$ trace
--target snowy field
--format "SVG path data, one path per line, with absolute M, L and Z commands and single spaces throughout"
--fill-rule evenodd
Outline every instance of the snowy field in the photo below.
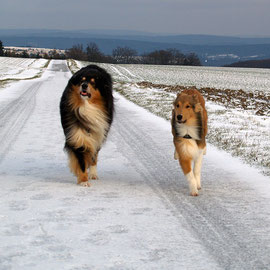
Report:
M 76 178 L 68 171 L 67 158 L 63 151 L 64 137 L 60 122 L 59 107 L 60 98 L 68 80 L 71 76 L 65 61 L 51 61 L 49 65 L 40 78 L 12 83 L 0 91 L 0 235 L 0 270 L 18 269 L 35 270 L 60 269 L 69 270 L 94 269 L 107 270 L 154 269 L 171 270 L 186 269 L 194 270 L 249 269 L 268 269 L 270 264 L 270 189 L 269 178 L 262 175 L 256 170 L 209 144 L 202 169 L 202 190 L 197 198 L 189 196 L 188 186 L 177 163 L 173 158 L 173 147 L 170 123 L 127 100 L 120 94 L 114 92 L 116 112 L 115 118 L 106 143 L 100 153 L 98 168 L 100 181 L 92 181 L 91 187 L 87 188 L 76 185 Z
M 178 85 L 185 86 L 195 86 L 198 88 L 207 87 L 219 89 L 228 89 L 237 90 L 242 89 L 246 91 L 261 91 L 270 93 L 270 69 L 255 69 L 235 68 L 213 67 L 195 67 L 173 66 L 143 65 L 123 65 L 101 64 L 101 66 L 108 70 L 114 77 L 115 81 L 125 81 L 134 83 L 144 81 L 150 81 L 156 84 Z M 86 62 L 80 62 L 79 66 L 86 65 Z
M 12 80 L 28 79 L 33 78 L 40 75 L 42 73 L 42 69 L 47 65 L 48 61 L 49 60 L 42 59 L 38 59 L 18 58 L 0 57 L 0 84 L 2 82 L 1 81 Z
M 209 117 L 209 133 L 206 139 L 219 148 L 230 152 L 232 155 L 240 157 L 244 161 L 257 167 L 265 174 L 270 177 L 270 70 L 258 69 L 209 68 L 207 67 L 177 67 L 138 65 L 122 65 L 102 64 L 101 66 L 109 70 L 113 76 L 115 83 L 115 90 L 120 93 L 133 102 L 147 109 L 153 113 L 170 121 L 171 117 L 172 103 L 178 91 L 169 90 L 177 84 L 181 85 L 193 85 L 203 93 L 203 87 L 213 87 L 210 92 L 209 96 L 204 95 L 206 99 L 206 105 Z M 73 71 L 88 64 L 85 62 L 76 62 L 70 61 L 69 65 Z M 248 92 L 253 89 L 263 92 L 253 96 L 253 98 L 242 96 L 245 91 Z M 228 91 L 219 89 L 223 87 L 225 88 L 230 87 L 236 91 L 236 95 L 228 97 Z M 258 115 L 256 106 L 260 106 L 263 115 Z M 141 82 L 146 81 L 155 84 L 150 87 Z M 240 106 L 244 99 L 246 106 Z M 163 84 L 167 83 L 166 87 L 157 83 Z M 243 91 L 238 91 L 235 89 L 243 89 Z

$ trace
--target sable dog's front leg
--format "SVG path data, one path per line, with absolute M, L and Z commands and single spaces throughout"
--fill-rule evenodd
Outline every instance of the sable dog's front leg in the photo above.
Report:
M 198 156 L 195 160 L 194 165 L 194 174 L 196 181 L 197 185 L 197 189 L 201 189 L 201 173 L 202 161 L 203 157 L 204 149 L 201 149 Z
M 189 187 L 191 196 L 198 196 L 198 192 L 196 180 L 193 173 L 192 168 L 192 160 L 190 159 L 180 159 L 179 162 L 184 174 L 185 174 L 187 180 L 189 184 Z

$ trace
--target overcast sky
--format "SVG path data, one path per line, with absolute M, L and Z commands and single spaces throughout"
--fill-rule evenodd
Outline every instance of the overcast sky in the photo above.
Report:
M 248 36 L 270 36 L 270 0 L 97 0 L 93 1 L 87 0 L 7 0 L 0 3 L 0 28 L 31 28 L 54 29 L 72 30 L 79 29 L 107 29 L 136 30 L 157 33 L 184 34 L 210 34 L 225 35 Z

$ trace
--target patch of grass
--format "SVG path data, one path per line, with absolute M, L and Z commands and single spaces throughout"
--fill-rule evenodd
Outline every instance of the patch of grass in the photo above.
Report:
M 8 83 L 9 82 L 2 80 L 4 81 L 0 81 L 0 89 L 2 89 L 6 87 L 7 87 Z
M 68 67 L 72 73 L 73 74 L 80 69 L 76 61 L 72 59 L 68 59 L 67 62 Z
M 48 60 L 44 65 L 42 68 L 46 69 L 49 65 L 51 61 L 52 60 Z

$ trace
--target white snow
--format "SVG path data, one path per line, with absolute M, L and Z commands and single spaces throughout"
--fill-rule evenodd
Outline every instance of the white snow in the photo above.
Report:
M 38 75 L 41 71 L 48 61 L 49 60 L 41 59 L 36 59 L 20 58 L 0 57 L 0 80 L 17 79 L 27 79 L 32 78 Z
M 201 66 L 202 67 L 183 66 L 146 65 L 130 64 L 121 65 L 119 64 L 101 64 L 101 66 L 108 70 L 113 75 L 114 79 L 120 81 L 137 82 L 146 81 L 158 84 L 190 86 L 195 86 L 198 88 L 205 88 L 207 87 L 219 89 L 228 89 L 237 90 L 242 89 L 245 91 L 257 91 L 270 92 L 270 69 L 239 68 L 219 67 L 209 67 Z M 87 62 L 83 62 L 75 61 L 81 67 L 88 64 Z
M 68 171 L 66 155 L 63 151 L 64 137 L 60 123 L 59 108 L 60 97 L 71 74 L 66 69 L 65 61 L 52 61 L 44 75 L 39 79 L 14 84 L 14 93 L 10 95 L 13 86 L 0 92 L 0 114 L 17 125 L 10 125 L 9 138 L 0 137 L 0 269 L 244 269 L 268 268 L 270 262 L 269 257 L 270 231 L 269 227 L 270 215 L 269 198 L 270 190 L 269 179 L 239 161 L 209 145 L 203 166 L 202 191 L 197 199 L 188 195 L 188 186 L 177 163 L 173 158 L 173 145 L 169 122 L 152 114 L 128 101 L 115 92 L 116 116 L 105 146 L 101 150 L 98 166 L 99 181 L 92 181 L 92 186 L 88 188 L 76 185 L 76 178 Z M 18 104 L 17 110 L 21 112 L 15 120 L 12 115 L 5 115 L 11 108 L 6 104 L 12 104 L 22 92 L 21 102 L 27 102 L 30 111 L 25 110 L 25 106 Z M 4 133 L 7 122 L 3 123 L 0 118 Z M 23 125 L 15 121 L 22 119 Z M 30 90 L 32 95 L 26 96 Z M 23 96 L 29 99 L 24 101 Z

